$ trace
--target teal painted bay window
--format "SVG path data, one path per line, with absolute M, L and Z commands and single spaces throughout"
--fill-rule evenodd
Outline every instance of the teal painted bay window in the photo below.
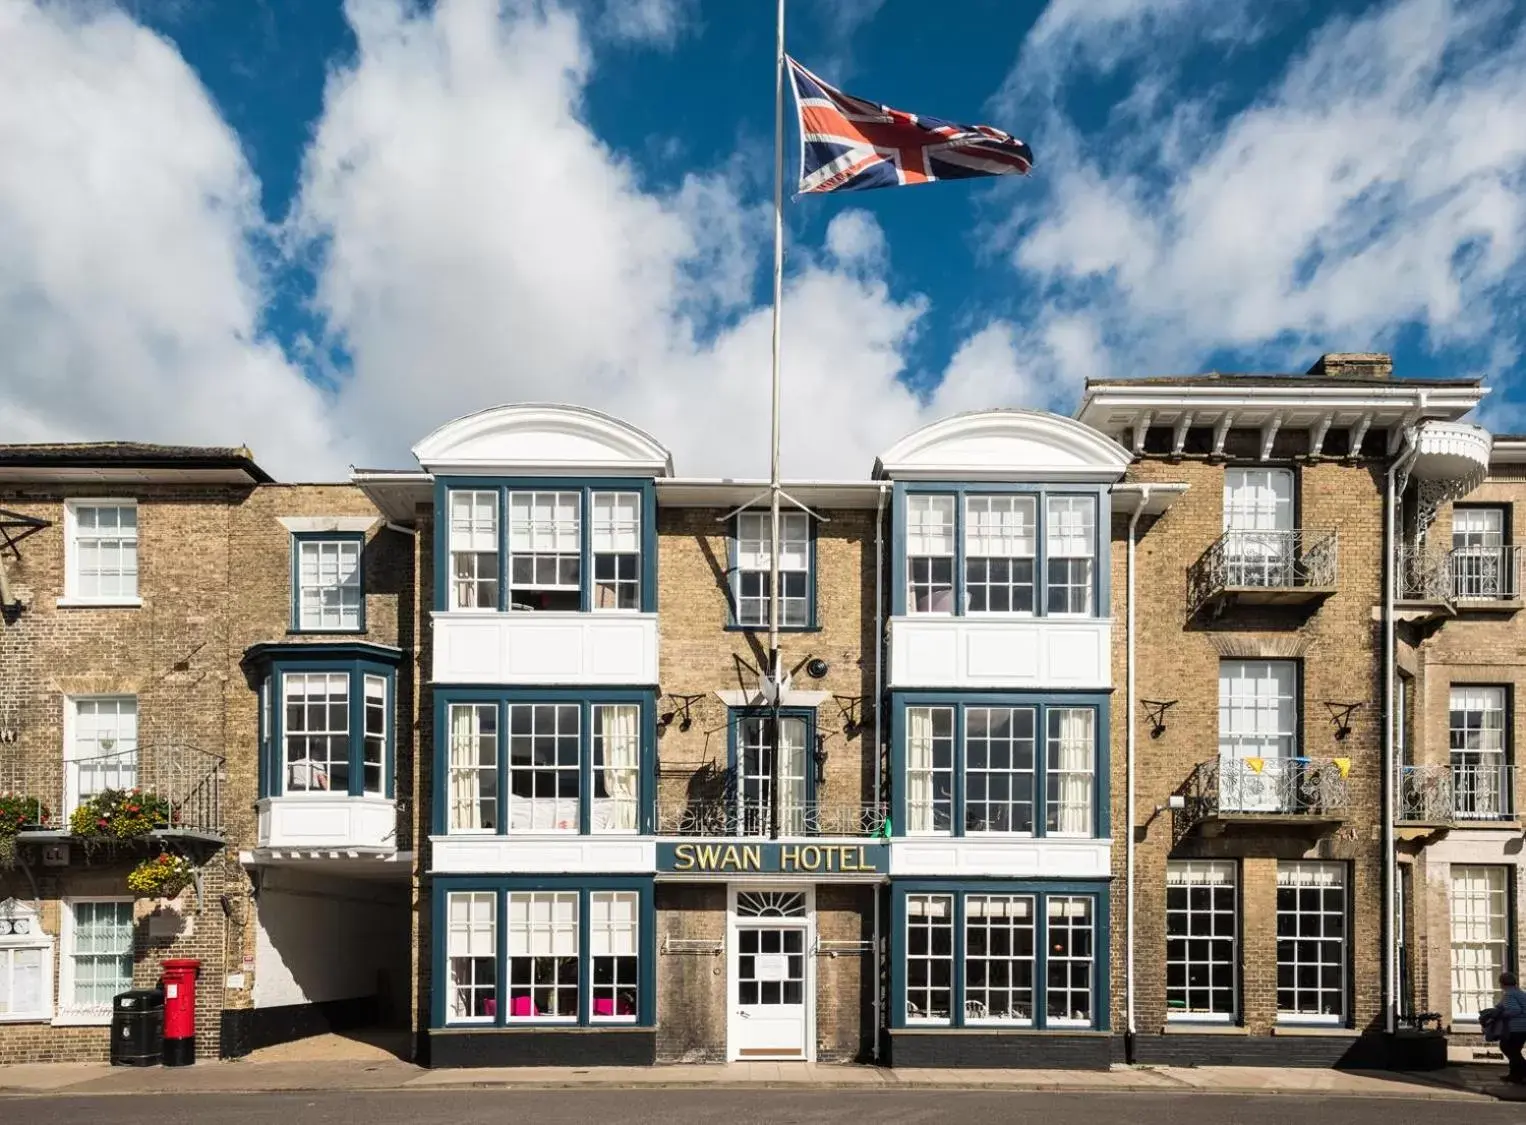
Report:
M 655 1009 L 655 924 L 651 878 L 553 877 L 534 879 L 514 878 L 436 877 L 433 888 L 435 983 L 431 1003 L 434 1028 L 494 1028 L 546 1025 L 591 1027 L 653 1026 Z
M 244 657 L 258 691 L 259 793 L 260 798 L 314 795 L 393 797 L 395 777 L 396 670 L 402 654 L 399 650 L 360 642 L 354 643 L 294 643 L 253 646 Z
M 892 1029 L 1026 1029 L 1060 1031 L 1106 1030 L 1108 1023 L 1108 888 L 1099 882 L 926 881 L 896 882 L 892 894 L 891 1021 Z
M 896 693 L 892 702 L 892 827 L 896 836 L 945 836 L 992 835 L 1100 838 L 1108 832 L 1108 698 L 1099 694 Z
M 434 819 L 437 834 L 484 835 L 557 833 L 584 834 L 650 833 L 655 736 L 655 694 L 649 689 L 453 689 L 436 691 L 436 789 Z
M 535 612 L 656 612 L 655 490 L 650 480 L 589 478 L 559 479 L 448 478 L 436 483 L 435 610 L 505 610 Z
M 1107 490 L 1077 485 L 954 485 L 898 482 L 894 488 L 892 613 L 899 615 L 1098 617 L 1109 613 L 1108 553 L 1110 508 Z

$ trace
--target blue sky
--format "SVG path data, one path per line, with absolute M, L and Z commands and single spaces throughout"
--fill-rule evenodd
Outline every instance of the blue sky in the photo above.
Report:
M 0 359 L 0 439 L 106 438 L 247 443 L 283 477 L 332 477 L 350 463 L 407 465 L 409 445 L 445 418 L 508 399 L 571 399 L 628 416 L 674 448 L 681 472 L 759 475 L 766 470 L 767 319 L 772 113 L 772 5 L 764 0 L 350 0 L 120 1 L 2 0 L 0 123 L 0 333 L 20 343 Z M 789 51 L 845 90 L 913 111 L 1003 127 L 1033 144 L 1035 175 L 790 201 L 786 320 L 786 473 L 861 477 L 875 453 L 907 430 L 949 411 L 1004 404 L 1073 409 L 1083 379 L 1205 370 L 1302 370 L 1323 350 L 1391 350 L 1403 375 L 1485 377 L 1495 389 L 1489 420 L 1515 425 L 1526 243 L 1526 4 L 1499 1 L 947 0 L 936 19 L 913 0 L 790 0 Z

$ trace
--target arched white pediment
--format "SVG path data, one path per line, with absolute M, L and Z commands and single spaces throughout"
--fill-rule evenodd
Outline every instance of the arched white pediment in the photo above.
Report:
M 899 479 L 979 480 L 1044 480 L 1113 482 L 1122 477 L 1132 457 L 1127 450 L 1099 432 L 1071 418 L 1047 412 L 1013 409 L 961 413 L 926 426 L 901 439 L 876 461 L 875 476 Z
M 522 403 L 493 407 L 458 418 L 440 427 L 413 447 L 413 453 L 425 470 L 438 473 L 489 473 L 494 474 L 672 476 L 672 455 L 650 435 L 618 419 L 589 408 L 559 404 Z

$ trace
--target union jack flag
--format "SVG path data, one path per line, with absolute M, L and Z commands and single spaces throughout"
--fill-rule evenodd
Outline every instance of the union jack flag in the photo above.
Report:
M 994 127 L 960 125 L 879 105 L 836 90 L 792 58 L 787 58 L 798 111 L 802 145 L 800 194 L 858 190 L 916 184 L 940 180 L 1027 173 L 1033 165 L 1032 151 L 1027 144 Z

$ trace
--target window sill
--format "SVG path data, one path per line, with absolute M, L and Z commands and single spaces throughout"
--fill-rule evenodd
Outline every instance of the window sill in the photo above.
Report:
M 454 1023 L 429 1029 L 430 1035 L 481 1034 L 543 1034 L 547 1032 L 557 1032 L 603 1034 L 622 1031 L 652 1033 L 654 1025 L 627 1022 L 583 1025 L 574 1022 L 518 1021 L 499 1025 L 491 1022 L 477 1023 Z
M 60 608 L 141 608 L 143 603 L 140 597 L 126 598 L 98 599 L 74 597 L 61 597 L 56 600 L 56 606 Z
M 1358 1033 L 1353 1029 L 1340 1024 L 1316 1024 L 1278 1023 L 1273 1026 L 1272 1031 L 1273 1036 L 1308 1037 L 1347 1038 L 1355 1037 Z
M 724 627 L 724 631 L 730 633 L 766 633 L 770 630 L 768 625 L 743 625 L 728 622 Z M 798 634 L 822 632 L 822 626 L 818 625 L 781 625 L 778 630 L 781 634 L 788 633 Z
M 356 636 L 363 635 L 367 632 L 366 627 L 362 627 L 335 629 L 320 629 L 291 627 L 286 632 L 286 636 Z
M 1173 1035 L 1203 1035 L 1248 1036 L 1248 1029 L 1241 1025 L 1223 1022 L 1197 1021 L 1185 1018 L 1175 1019 L 1168 1018 L 1162 1029 L 1162 1034 Z
M 28 1023 L 45 1024 L 53 1022 L 53 1017 L 51 1013 L 34 1013 L 30 1014 L 12 1014 L 0 1015 L 0 1024 L 24 1024 Z
M 1098 1037 L 1112 1036 L 1110 1031 L 1100 1031 L 1089 1025 L 1047 1027 L 1042 1029 L 1018 1025 L 967 1025 L 957 1028 L 946 1025 L 908 1023 L 904 1026 L 890 1029 L 892 1034 L 923 1033 L 958 1036 L 989 1035 L 995 1033 L 1013 1036 L 1040 1036 L 1072 1035 Z
M 86 1012 L 77 1012 L 59 1013 L 51 1021 L 53 1027 L 94 1026 L 100 1026 L 109 1027 L 112 1022 L 112 1015 L 110 1011 L 100 1013 Z

